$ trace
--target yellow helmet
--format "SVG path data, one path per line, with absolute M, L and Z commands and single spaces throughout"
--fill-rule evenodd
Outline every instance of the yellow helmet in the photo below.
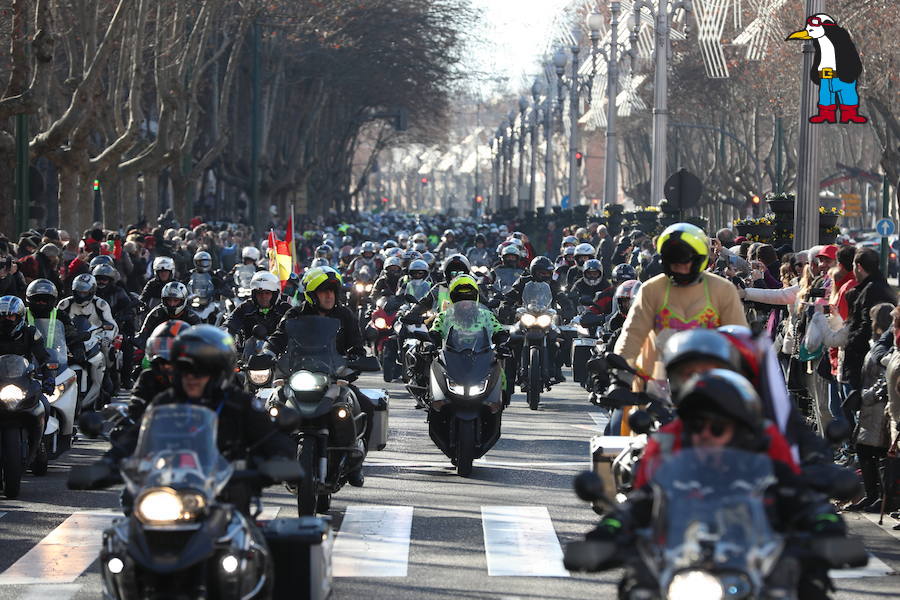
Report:
M 304 290 L 304 297 L 307 302 L 318 307 L 318 297 L 314 292 L 322 290 L 331 289 L 338 295 L 342 287 L 342 279 L 339 273 L 334 269 L 330 267 L 317 267 L 307 271 L 300 282 Z
M 478 289 L 478 285 L 475 279 L 469 275 L 459 275 L 452 280 L 449 286 L 449 295 L 452 302 L 464 301 L 465 300 L 477 302 L 479 297 Z
M 657 243 L 657 251 L 661 257 L 664 272 L 675 285 L 690 285 L 696 282 L 708 264 L 709 258 L 709 244 L 705 232 L 697 226 L 687 223 L 676 223 L 666 228 L 659 237 Z M 671 264 L 691 263 L 690 273 L 685 274 L 671 271 Z

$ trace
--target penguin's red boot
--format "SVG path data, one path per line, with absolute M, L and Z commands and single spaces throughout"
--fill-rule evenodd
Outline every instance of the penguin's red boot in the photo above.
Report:
M 837 105 L 823 105 L 819 104 L 818 107 L 819 113 L 809 118 L 809 122 L 814 124 L 823 123 L 837 123 Z
M 846 106 L 848 105 L 841 105 L 840 109 L 841 115 L 840 123 L 867 123 L 867 117 L 858 114 L 859 105 Z

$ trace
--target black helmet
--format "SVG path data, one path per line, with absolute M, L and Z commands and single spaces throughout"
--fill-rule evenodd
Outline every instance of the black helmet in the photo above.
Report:
M 58 291 L 55 285 L 49 279 L 34 279 L 28 286 L 26 290 L 26 303 L 30 306 L 35 301 L 41 301 L 43 297 L 47 297 L 46 302 L 51 303 L 55 306 L 58 296 Z
M 539 256 L 532 259 L 529 268 L 531 278 L 535 281 L 549 282 L 554 271 L 553 264 L 550 259 L 544 256 Z
M 715 369 L 695 375 L 684 387 L 678 408 L 679 417 L 686 422 L 695 417 L 706 414 L 726 417 L 735 421 L 748 434 L 754 439 L 758 441 L 762 435 L 764 427 L 764 421 L 762 404 L 758 394 L 750 382 L 740 374 L 726 369 Z M 747 437 L 741 436 L 737 443 L 748 442 Z
M 479 233 L 474 236 L 474 242 L 475 244 L 479 243 L 486 244 L 486 238 L 483 233 Z
M 211 378 L 204 391 L 205 396 L 217 389 L 222 389 L 231 381 L 237 356 L 233 338 L 228 332 L 207 324 L 203 324 L 190 327 L 178 334 L 171 346 L 170 356 L 175 365 L 175 385 L 181 389 L 181 378 L 184 373 L 207 375 Z
M 582 268 L 582 274 L 586 283 L 591 286 L 596 286 L 602 281 L 602 266 L 600 261 L 596 259 L 589 259 L 584 264 Z
M 446 258 L 442 266 L 442 270 L 446 282 L 450 282 L 456 276 L 464 274 L 469 274 L 471 268 L 468 260 L 463 254 L 453 254 Z
M 619 264 L 614 267 L 612 271 L 612 284 L 617 285 L 623 283 L 626 281 L 638 279 L 635 269 L 631 265 L 625 264 Z

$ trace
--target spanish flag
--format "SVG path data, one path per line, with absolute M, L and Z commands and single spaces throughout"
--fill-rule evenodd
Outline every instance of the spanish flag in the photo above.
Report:
M 292 258 L 290 244 L 285 241 L 278 240 L 275 235 L 274 230 L 270 230 L 268 241 L 268 255 L 270 271 L 279 277 L 283 289 L 292 271 Z

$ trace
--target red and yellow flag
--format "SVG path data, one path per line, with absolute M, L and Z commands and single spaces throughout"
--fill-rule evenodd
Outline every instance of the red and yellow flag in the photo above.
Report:
M 268 241 L 268 255 L 270 271 L 278 276 L 281 282 L 283 288 L 292 271 L 292 257 L 290 245 L 287 241 L 278 240 L 275 235 L 274 230 L 270 230 Z

